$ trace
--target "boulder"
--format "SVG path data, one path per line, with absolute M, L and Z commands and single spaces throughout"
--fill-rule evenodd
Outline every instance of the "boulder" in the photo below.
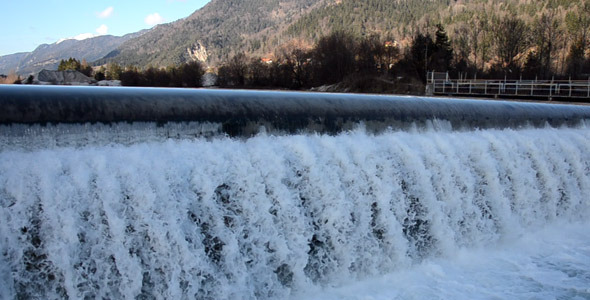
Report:
M 80 72 L 73 70 L 57 71 L 47 70 L 43 69 L 45 70 L 40 71 L 36 77 L 36 82 L 39 84 L 44 84 L 67 85 L 90 85 L 97 82 L 94 79 L 85 75 Z

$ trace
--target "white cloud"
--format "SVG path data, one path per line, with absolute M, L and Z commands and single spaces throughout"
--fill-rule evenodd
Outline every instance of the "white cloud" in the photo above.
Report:
M 106 35 L 108 32 L 108 27 L 104 24 L 103 24 L 97 28 L 96 31 L 98 34 L 99 35 Z
M 111 6 L 107 8 L 101 12 L 97 13 L 97 16 L 100 18 L 107 18 L 111 16 L 114 10 L 115 9 Z
M 163 23 L 166 21 L 163 17 L 158 14 L 160 13 L 155 13 L 148 15 L 144 20 L 144 22 L 148 25 L 152 26 Z

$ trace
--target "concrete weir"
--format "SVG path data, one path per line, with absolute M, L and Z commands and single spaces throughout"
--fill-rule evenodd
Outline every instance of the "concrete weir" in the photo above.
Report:
M 153 122 L 160 124 L 171 122 L 208 122 L 221 124 L 224 133 L 233 136 L 249 136 L 255 134 L 263 127 L 266 131 L 287 133 L 312 132 L 333 134 L 352 129 L 361 122 L 365 124 L 368 131 L 378 132 L 388 128 L 406 128 L 412 126 L 420 127 L 433 120 L 448 121 L 455 129 L 492 128 L 516 128 L 526 126 L 551 126 L 574 125 L 590 117 L 590 107 L 558 104 L 524 103 L 505 101 L 492 101 L 404 96 L 393 96 L 296 92 L 188 89 L 150 88 L 128 88 L 33 86 L 0 86 L 0 124 L 114 123 Z

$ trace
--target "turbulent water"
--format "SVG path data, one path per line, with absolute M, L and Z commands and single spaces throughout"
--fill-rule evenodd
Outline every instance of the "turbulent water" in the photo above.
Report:
M 121 299 L 253 299 L 310 298 L 314 299 L 499 298 L 590 298 L 589 239 L 587 221 L 590 211 L 590 131 L 585 125 L 577 128 L 455 131 L 440 128 L 367 134 L 363 129 L 334 136 L 318 135 L 258 136 L 244 140 L 225 137 L 191 137 L 146 139 L 126 144 L 105 142 L 103 134 L 100 143 L 44 145 L 47 131 L 29 140 L 10 136 L 3 138 L 17 141 L 0 151 L 0 298 L 43 299 L 54 298 Z M 572 279 L 562 285 L 553 285 L 564 277 Z

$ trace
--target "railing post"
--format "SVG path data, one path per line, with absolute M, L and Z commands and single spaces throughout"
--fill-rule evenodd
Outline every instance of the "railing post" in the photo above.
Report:
M 519 83 L 520 82 L 516 81 L 515 88 L 515 95 L 518 95 L 518 89 Z
M 551 99 L 552 94 L 551 91 L 552 93 L 552 89 L 554 86 L 554 78 L 552 75 L 552 78 L 550 86 L 550 101 Z M 558 90 L 556 85 L 555 87 L 556 87 L 554 91 L 554 93 L 557 92 L 558 94 Z
M 569 96 L 571 99 L 572 92 L 572 88 L 571 75 L 569 78 Z
M 487 95 L 487 80 L 485 80 L 484 83 L 484 94 Z M 590 90 L 590 78 L 589 80 L 589 92 Z
M 472 92 L 472 80 L 470 80 L 469 83 L 469 93 L 471 96 Z
M 530 95 L 533 96 L 534 87 L 534 83 L 532 81 L 530 84 L 531 89 L 530 87 Z
M 444 81 L 443 84 L 442 92 L 444 95 L 445 91 L 446 81 Z

